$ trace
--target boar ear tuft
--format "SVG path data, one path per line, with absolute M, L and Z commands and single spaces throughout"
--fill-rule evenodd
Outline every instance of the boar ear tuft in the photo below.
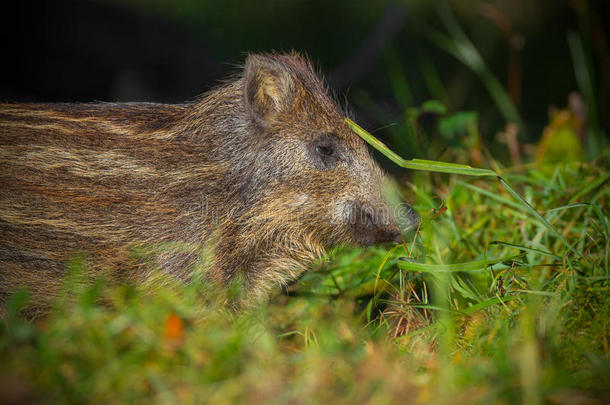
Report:
M 291 112 L 294 108 L 297 91 L 297 82 L 293 72 L 284 64 L 272 56 L 260 55 L 249 55 L 246 61 L 244 73 L 244 99 L 246 106 L 253 116 L 256 121 L 262 124 L 267 123 L 275 114 L 283 112 Z

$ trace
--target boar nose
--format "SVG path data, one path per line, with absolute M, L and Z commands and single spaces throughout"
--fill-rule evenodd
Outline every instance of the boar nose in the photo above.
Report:
M 398 227 L 394 225 L 388 225 L 390 226 L 381 227 L 377 228 L 374 232 L 375 232 L 374 238 L 378 243 L 389 242 L 402 243 L 402 238 L 401 233 Z
M 369 245 L 386 242 L 391 242 L 402 243 L 401 231 L 398 227 L 390 218 L 389 210 L 385 207 L 376 207 L 360 204 L 355 204 L 353 208 L 354 229 L 356 239 L 360 244 Z

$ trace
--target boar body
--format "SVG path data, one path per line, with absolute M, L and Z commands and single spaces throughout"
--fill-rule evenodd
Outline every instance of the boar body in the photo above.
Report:
M 344 124 L 344 115 L 306 60 L 297 54 L 283 55 L 250 55 L 241 74 L 192 102 L 176 105 L 140 103 L 50 104 L 5 104 L 0 106 L 0 297 L 20 286 L 27 287 L 40 300 L 56 293 L 67 260 L 76 253 L 84 254 L 90 269 L 136 280 L 144 280 L 156 268 L 189 281 L 193 267 L 202 264 L 205 250 L 211 252 L 205 263 L 207 277 L 223 285 L 238 277 L 244 280 L 248 302 L 256 302 L 267 295 L 274 285 L 282 285 L 298 276 L 311 262 L 324 255 L 327 247 L 343 243 L 368 244 L 400 239 L 400 232 L 393 224 L 381 195 L 382 174 L 363 142 Z M 134 253 L 138 248 L 148 250 L 147 259 Z

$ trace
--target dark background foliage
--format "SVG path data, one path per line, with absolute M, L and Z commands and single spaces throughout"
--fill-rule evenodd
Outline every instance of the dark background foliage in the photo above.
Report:
M 487 68 L 506 90 L 524 122 L 520 134 L 522 141 L 535 143 L 540 137 L 551 106 L 565 107 L 570 93 L 581 90 L 575 77 L 574 58 L 567 37 L 572 33 L 582 41 L 585 61 L 595 85 L 594 98 L 601 128 L 608 128 L 608 101 L 610 93 L 609 2 L 602 0 L 521 0 L 405 1 L 401 2 L 354 0 L 251 1 L 247 0 L 212 1 L 78 0 L 42 0 L 5 3 L 2 15 L 4 73 L 0 80 L 0 101 L 134 101 L 179 102 L 187 100 L 207 90 L 235 70 L 247 52 L 295 49 L 308 55 L 320 69 L 341 98 L 345 97 L 359 122 L 371 130 L 392 124 L 391 130 L 375 133 L 406 156 L 427 155 L 410 144 L 395 141 L 404 131 L 406 109 L 432 99 L 440 100 L 450 111 L 476 110 L 483 140 L 493 142 L 495 133 L 503 129 L 506 121 L 484 84 L 482 77 L 446 51 L 433 39 L 440 34 L 453 38 L 441 14 L 445 4 L 480 54 Z

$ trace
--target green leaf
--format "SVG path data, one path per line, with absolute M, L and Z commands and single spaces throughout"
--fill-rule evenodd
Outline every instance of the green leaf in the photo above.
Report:
M 443 115 L 447 113 L 447 108 L 440 101 L 436 100 L 426 100 L 421 106 L 420 111 L 424 113 L 434 113 L 439 115 Z
M 474 111 L 462 111 L 454 114 L 450 116 L 444 117 L 439 121 L 439 131 L 442 137 L 449 140 L 457 138 L 459 136 L 466 135 L 476 130 L 478 118 L 478 113 Z
M 467 165 L 456 164 L 419 159 L 406 160 L 396 154 L 382 142 L 377 139 L 365 130 L 348 118 L 344 118 L 350 128 L 372 146 L 399 166 L 409 169 L 437 172 L 475 176 L 498 176 L 493 170 L 485 169 L 473 168 Z

